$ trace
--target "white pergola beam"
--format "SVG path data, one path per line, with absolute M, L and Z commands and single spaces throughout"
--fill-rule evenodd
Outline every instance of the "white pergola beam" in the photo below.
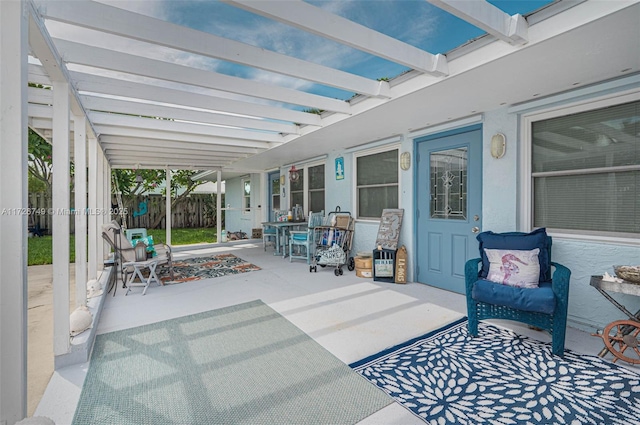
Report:
M 164 160 L 164 161 L 173 159 L 180 160 L 200 160 L 200 162 L 206 162 L 221 166 L 233 162 L 228 159 L 224 159 L 219 157 L 214 154 L 202 154 L 192 153 L 188 154 L 178 153 L 156 153 L 154 156 L 154 160 Z M 120 161 L 130 159 L 134 162 L 140 158 L 143 158 L 143 151 L 140 155 L 130 154 L 123 152 L 118 152 L 114 153 L 106 150 L 105 155 L 111 160 Z
M 86 95 L 81 95 L 80 97 L 86 109 L 90 110 L 107 111 L 125 114 L 158 117 L 224 126 L 290 134 L 299 134 L 299 127 L 295 125 L 266 120 L 242 117 L 234 115 L 219 114 L 211 112 L 160 105 Z
M 160 141 L 152 139 L 115 136 L 111 136 L 105 135 L 100 138 L 102 146 L 116 145 L 120 145 L 124 147 L 129 146 L 136 146 L 148 148 L 148 151 L 159 147 L 163 147 L 178 150 L 182 149 L 189 150 L 200 150 L 205 151 L 209 149 L 224 153 L 244 155 L 254 155 L 263 151 L 263 149 L 230 145 L 217 145 L 213 143 L 199 141 L 186 143 L 177 141 Z
M 259 141 L 234 139 L 221 137 L 188 134 L 165 131 L 144 129 L 128 128 L 112 126 L 95 126 L 101 136 L 117 136 L 133 138 L 151 139 L 155 139 L 159 141 L 170 141 L 193 142 L 208 143 L 214 145 L 223 145 L 263 149 L 267 149 L 280 144 Z
M 28 64 L 28 82 L 33 83 L 45 85 L 51 85 L 51 80 L 44 70 L 44 68 L 40 65 L 32 64 Z
M 99 31 L 167 47 L 208 57 L 215 58 L 314 82 L 369 96 L 389 97 L 389 83 L 375 81 L 352 74 L 277 53 L 236 41 L 227 39 L 107 5 L 91 1 L 73 2 L 46 2 L 40 0 L 35 1 L 46 18 Z
M 528 24 L 522 15 L 517 14 L 512 16 L 507 14 L 497 7 L 484 0 L 426 0 L 428 2 L 449 13 L 474 25 L 501 40 L 513 45 L 521 45 L 528 42 Z
M 270 106 L 211 96 L 153 85 L 121 80 L 84 73 L 70 72 L 71 76 L 79 91 L 83 91 L 121 97 L 140 99 L 144 100 L 191 107 L 255 117 L 266 118 L 289 122 L 293 122 L 310 125 L 321 126 L 321 119 L 318 115 Z
M 32 2 L 27 2 L 29 9 L 29 45 L 34 55 L 40 62 L 49 78 L 53 82 L 60 82 L 69 83 L 70 79 L 69 74 L 57 51 L 44 23 L 35 10 Z M 70 102 L 70 110 L 76 115 L 85 115 L 82 105 L 78 97 L 78 93 L 73 86 L 69 86 Z
M 217 170 L 222 167 L 216 166 L 212 166 L 209 164 L 197 162 L 185 163 L 187 162 L 170 161 L 162 163 L 141 164 L 137 169 L 163 169 L 167 168 L 181 170 Z M 112 169 L 131 169 L 133 168 L 132 164 L 126 161 L 111 161 L 110 165 Z
M 415 70 L 437 76 L 448 76 L 448 69 L 446 57 L 440 54 L 435 55 L 354 22 L 299 0 L 279 1 L 230 0 L 222 1 L 243 9 L 269 18 L 368 53 L 408 67 Z
M 189 123 L 158 119 L 131 116 L 98 112 L 90 112 L 88 116 L 97 128 L 104 130 L 104 126 L 121 127 L 130 128 L 140 130 L 145 130 L 164 131 L 182 133 L 193 135 L 213 136 L 227 138 L 248 140 L 252 140 L 257 142 L 284 143 L 282 136 L 278 134 L 229 128 L 217 126 Z
M 218 152 L 214 150 L 181 149 L 178 151 L 174 148 L 167 148 L 159 146 L 153 148 L 153 151 L 158 154 L 170 154 L 175 157 L 182 158 L 189 156 L 193 156 L 197 158 L 199 154 L 201 158 L 208 157 L 212 157 L 220 160 L 233 161 L 250 156 L 246 154 L 242 154 L 223 152 Z M 112 159 L 114 155 L 138 156 L 142 158 L 148 157 L 149 149 L 142 146 L 131 145 L 129 146 L 108 144 L 103 142 L 102 146 L 107 153 Z
M 82 44 L 60 39 L 54 39 L 55 44 L 66 62 L 116 71 L 168 81 L 196 86 L 270 100 L 336 112 L 350 114 L 351 107 L 348 102 L 278 86 L 271 85 L 247 79 L 229 76 L 209 71 L 176 64 Z

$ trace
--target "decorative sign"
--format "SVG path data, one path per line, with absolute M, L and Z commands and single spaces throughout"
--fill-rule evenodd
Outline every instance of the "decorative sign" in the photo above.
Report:
M 384 209 L 382 212 L 379 228 L 376 240 L 376 246 L 385 249 L 397 250 L 398 246 L 398 239 L 399 241 L 404 209 Z
M 139 203 L 139 210 L 133 212 L 133 217 L 138 217 L 147 214 L 148 210 L 148 201 L 143 201 Z
M 335 166 L 336 180 L 343 180 L 344 178 L 344 159 L 343 157 L 339 157 L 335 159 Z
M 395 279 L 395 283 L 406 283 L 407 265 L 407 253 L 406 248 L 403 244 L 396 253 L 396 261 L 395 268 L 396 266 Z

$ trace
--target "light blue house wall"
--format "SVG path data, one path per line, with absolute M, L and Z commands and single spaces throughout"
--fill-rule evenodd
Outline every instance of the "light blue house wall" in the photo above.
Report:
M 409 255 L 409 281 L 413 281 L 415 264 L 416 240 L 413 212 L 415 208 L 415 138 L 480 123 L 483 127 L 483 183 L 482 202 L 483 206 L 482 229 L 498 232 L 511 231 L 529 231 L 528 224 L 523 223 L 522 204 L 522 161 L 529 156 L 521 149 L 523 114 L 595 98 L 603 95 L 620 93 L 640 87 L 640 76 L 632 76 L 624 79 L 603 83 L 519 105 L 490 111 L 456 122 L 444 124 L 413 133 L 407 133 L 387 141 L 377 141 L 354 148 L 328 153 L 325 162 L 325 207 L 327 212 L 334 210 L 337 205 L 344 211 L 356 212 L 354 172 L 354 153 L 376 146 L 393 145 L 399 146 L 400 152 L 411 152 L 412 165 L 408 171 L 400 171 L 400 208 L 404 208 L 405 212 L 399 245 L 406 245 Z M 612 264 L 640 264 L 640 247 L 638 243 L 604 241 L 586 236 L 579 238 L 553 234 L 553 260 L 566 266 L 572 271 L 569 311 L 569 325 L 593 332 L 612 321 L 627 318 L 589 284 L 590 276 L 607 272 L 612 273 Z M 378 221 L 358 220 L 356 224 L 352 255 L 362 251 L 370 252 L 374 248 L 378 227 Z M 489 143 L 491 136 L 499 132 L 505 134 L 507 141 L 506 155 L 496 160 L 490 153 Z M 240 204 L 240 179 L 227 182 L 227 202 L 235 206 Z M 236 228 L 251 229 L 243 216 L 227 216 L 227 229 L 232 230 Z M 633 312 L 640 309 L 640 298 L 615 294 L 616 298 Z M 335 161 L 339 156 L 344 159 L 344 180 L 336 180 Z M 282 198 L 282 205 L 289 205 L 289 198 Z M 287 175 L 288 169 L 283 167 L 280 174 Z M 285 190 L 288 195 L 288 182 Z

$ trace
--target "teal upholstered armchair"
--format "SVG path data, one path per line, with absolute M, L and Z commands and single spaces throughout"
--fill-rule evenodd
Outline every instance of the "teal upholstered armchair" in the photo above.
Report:
M 478 321 L 485 319 L 502 319 L 518 321 L 548 331 L 552 337 L 552 353 L 563 357 L 566 329 L 570 273 L 570 269 L 551 261 L 552 239 L 543 227 L 530 233 L 511 232 L 507 233 L 482 232 L 477 236 L 481 257 L 467 261 L 465 268 L 465 273 L 468 319 L 468 329 L 471 336 L 478 336 Z

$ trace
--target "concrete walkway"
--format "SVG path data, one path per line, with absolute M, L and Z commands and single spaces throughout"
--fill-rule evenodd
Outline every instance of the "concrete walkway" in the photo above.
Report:
M 27 415 L 32 416 L 41 399 L 53 373 L 54 369 L 53 342 L 53 318 L 52 265 L 28 266 L 28 308 L 27 319 L 28 323 L 27 370 Z M 75 264 L 70 264 L 70 312 L 75 309 Z

